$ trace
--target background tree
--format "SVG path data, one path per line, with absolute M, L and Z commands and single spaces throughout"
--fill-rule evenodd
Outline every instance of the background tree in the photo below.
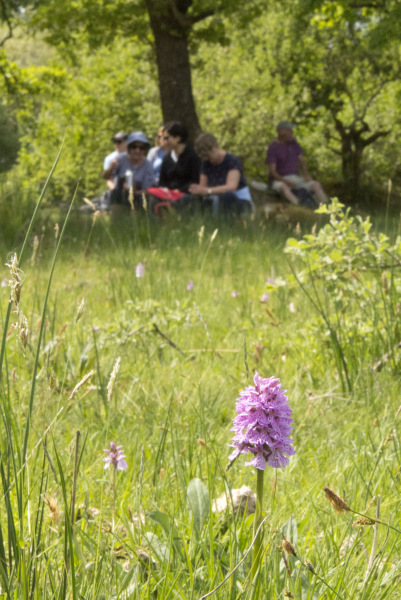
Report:
M 359 191 L 363 167 L 362 160 L 367 148 L 381 138 L 389 135 L 397 123 L 387 117 L 392 113 L 382 105 L 388 88 L 399 89 L 401 78 L 401 57 L 399 44 L 401 8 L 397 1 L 368 1 L 354 2 L 346 0 L 335 2 L 312 0 L 302 0 L 302 11 L 297 14 L 298 27 L 294 30 L 299 34 L 302 24 L 302 45 L 294 38 L 292 46 L 292 57 L 285 65 L 291 65 L 292 72 L 298 79 L 300 84 L 296 99 L 295 115 L 299 118 L 315 119 L 321 108 L 330 115 L 334 129 L 326 130 L 326 137 L 333 151 L 340 156 L 343 180 L 350 195 L 354 197 Z
M 147 40 L 153 42 L 157 68 L 161 106 L 164 121 L 180 120 L 189 127 L 191 140 L 200 132 L 200 125 L 196 109 L 192 86 L 190 55 L 190 46 L 201 40 L 224 42 L 224 17 L 228 15 L 236 20 L 238 26 L 249 25 L 250 20 L 264 8 L 265 4 L 260 0 L 253 0 L 245 4 L 239 0 L 137 0 L 131 1 L 117 0 L 111 4 L 105 1 L 79 0 L 72 5 L 54 0 L 42 0 L 34 13 L 33 22 L 37 27 L 47 32 L 48 41 L 67 52 L 73 52 L 73 44 L 78 36 L 85 38 L 92 47 L 102 44 L 109 44 L 122 35 L 129 43 L 134 44 L 136 39 Z

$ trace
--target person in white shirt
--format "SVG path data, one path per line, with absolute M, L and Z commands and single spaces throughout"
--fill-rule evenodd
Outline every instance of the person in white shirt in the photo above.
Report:
M 111 191 L 115 188 L 116 184 L 116 178 L 114 172 L 110 173 L 109 169 L 111 164 L 120 156 L 126 153 L 127 147 L 127 142 L 126 142 L 128 135 L 127 133 L 120 131 L 114 135 L 111 141 L 115 144 L 115 150 L 111 153 L 104 159 L 103 170 L 103 176 L 106 180 L 108 189 Z

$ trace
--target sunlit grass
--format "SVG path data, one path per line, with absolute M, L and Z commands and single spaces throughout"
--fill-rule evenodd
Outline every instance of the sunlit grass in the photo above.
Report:
M 199 598 L 218 585 L 240 560 L 252 541 L 253 516 L 213 513 L 212 499 L 244 484 L 255 488 L 255 473 L 239 459 L 226 474 L 236 396 L 257 369 L 263 377 L 280 376 L 293 410 L 296 455 L 286 469 L 265 473 L 265 552 L 261 578 L 265 598 L 282 598 L 286 587 L 297 598 L 398 598 L 400 538 L 397 533 L 380 525 L 377 557 L 368 578 L 366 574 L 374 528 L 355 529 L 348 514 L 337 515 L 324 497 L 322 487 L 331 486 L 357 511 L 375 516 L 376 501 L 367 509 L 374 496 L 381 494 L 381 520 L 400 527 L 399 477 L 401 460 L 396 413 L 400 403 L 398 373 L 386 363 L 381 372 L 371 372 L 363 360 L 350 393 L 341 386 L 330 341 L 317 327 L 313 309 L 299 287 L 283 287 L 270 294 L 269 303 L 260 303 L 267 277 L 284 278 L 291 273 L 288 258 L 283 252 L 288 229 L 263 222 L 238 223 L 230 227 L 201 217 L 188 222 L 148 223 L 129 218 L 121 222 L 73 216 L 62 239 L 44 316 L 44 300 L 56 244 L 53 218 L 45 227 L 34 225 L 30 240 L 37 234 L 41 242 L 33 263 L 28 249 L 20 266 L 25 275 L 20 304 L 31 328 L 25 359 L 15 329 L 8 328 L 1 386 L 1 464 L 4 471 L 1 506 L 0 574 L 2 593 L 11 597 L 60 598 Z M 113 520 L 113 478 L 102 460 L 111 441 L 124 446 L 128 470 L 116 473 L 116 512 Z M 249 558 L 214 596 L 220 598 L 247 597 Z M 282 530 L 301 558 L 310 560 L 320 577 L 329 583 L 333 592 L 292 556 L 288 560 L 292 575 L 288 576 L 280 551 Z M 41 327 L 42 332 L 25 467 L 21 457 L 32 388 L 32 375 Z M 81 434 L 73 529 L 69 525 L 77 429 Z M 201 511 L 198 515 L 187 497 L 188 485 L 197 477 Z M 61 513 L 57 523 L 44 500 L 46 494 L 56 501 Z M 111 401 L 107 401 L 110 377 L 117 360 L 121 358 Z M 0 287 L 2 322 L 7 311 L 9 288 Z M 135 267 L 141 261 L 146 269 L 144 277 L 135 277 Z M 0 281 L 9 275 L 5 266 L 0 271 Z M 75 387 L 93 370 L 92 374 L 76 391 Z M 206 226 L 201 242 L 198 235 L 202 225 Z M 367 348 L 356 350 L 367 356 Z

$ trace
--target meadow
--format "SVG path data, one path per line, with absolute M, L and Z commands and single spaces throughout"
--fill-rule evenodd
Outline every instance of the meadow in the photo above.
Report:
M 200 216 L 188 221 L 172 218 L 161 224 L 132 216 L 114 223 L 102 215 L 62 214 L 45 220 L 36 215 L 24 243 L 1 248 L 0 302 L 3 331 L 1 351 L 1 403 L 0 598 L 33 598 L 198 600 L 219 585 L 236 566 L 240 566 L 210 598 L 231 599 L 249 598 L 253 512 L 232 509 L 232 491 L 246 485 L 256 491 L 256 473 L 242 455 L 226 472 L 238 391 L 251 384 L 256 370 L 263 377 L 279 377 L 292 409 L 295 454 L 285 469 L 266 468 L 265 476 L 263 553 L 261 558 L 259 598 L 295 598 L 305 600 L 401 598 L 401 551 L 399 406 L 400 278 L 401 254 L 396 219 L 371 225 L 368 219 L 352 215 L 336 204 L 315 224 L 306 222 L 293 227 L 260 219 L 229 224 Z M 371 518 L 363 524 L 352 511 L 336 512 L 323 493 L 325 485 L 336 491 L 351 509 Z M 127 469 L 103 468 L 111 441 L 123 447 Z M 283 536 L 291 542 L 296 552 L 287 556 L 282 546 Z M 214 500 L 225 495 L 227 508 L 218 513 Z

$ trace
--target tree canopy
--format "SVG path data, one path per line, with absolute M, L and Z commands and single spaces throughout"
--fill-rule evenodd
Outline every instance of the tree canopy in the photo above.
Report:
M 11 127 L 17 120 L 22 144 L 18 160 L 39 182 L 48 172 L 49 154 L 54 156 L 68 126 L 64 161 L 53 183 L 57 195 L 64 196 L 79 177 L 88 193 L 103 185 L 99 176 L 102 156 L 107 153 L 112 133 L 120 129 L 143 128 L 150 136 L 162 120 L 179 119 L 188 124 L 193 138 L 201 128 L 213 131 L 225 145 L 242 157 L 250 174 L 265 178 L 264 157 L 267 143 L 274 135 L 276 122 L 284 118 L 293 119 L 312 168 L 319 168 L 327 178 L 342 179 L 353 192 L 360 187 L 364 173 L 381 180 L 396 176 L 399 168 L 398 153 L 392 152 L 398 140 L 400 97 L 399 1 L 375 2 L 309 0 L 279 1 L 199 0 L 82 0 L 66 3 L 51 0 L 31 1 L 1 0 L 5 42 L 0 49 L 0 85 L 5 88 Z M 38 64 L 26 67 L 12 57 L 10 36 L 16 26 L 28 37 L 34 32 L 38 40 L 55 48 L 57 54 Z

